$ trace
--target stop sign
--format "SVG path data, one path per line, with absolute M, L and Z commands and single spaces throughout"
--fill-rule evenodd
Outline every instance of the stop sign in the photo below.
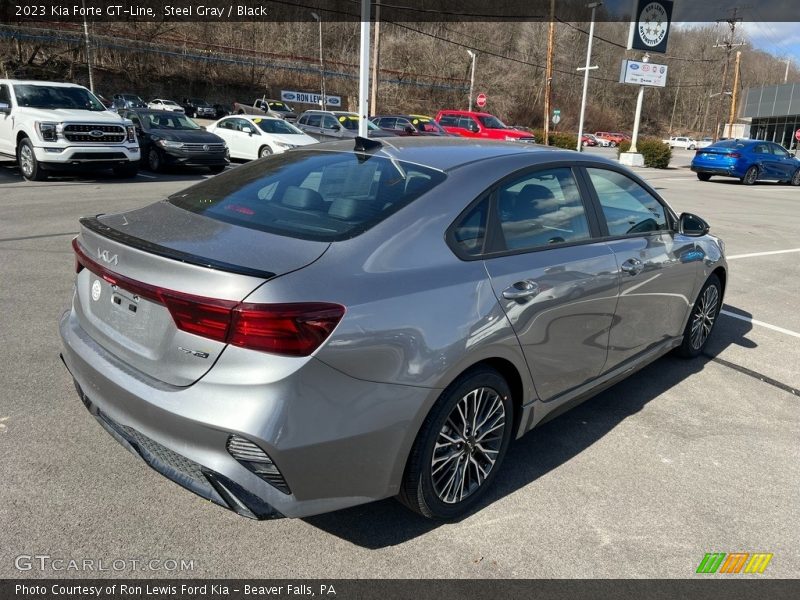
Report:
M 476 105 L 481 108 L 482 108 L 486 106 L 487 98 L 486 94 L 482 93 L 479 93 L 476 98 Z
M 800 129 L 799 129 L 795 132 L 795 136 L 796 140 L 800 141 Z

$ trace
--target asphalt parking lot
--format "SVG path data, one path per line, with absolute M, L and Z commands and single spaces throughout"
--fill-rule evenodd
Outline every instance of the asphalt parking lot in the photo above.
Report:
M 97 576 L 93 572 L 16 570 L 16 556 L 41 554 L 68 559 L 192 559 L 193 571 L 107 572 L 101 576 L 148 577 L 170 576 L 266 578 L 397 577 L 691 577 L 706 552 L 769 552 L 775 555 L 762 577 L 800 577 L 800 367 L 800 189 L 769 182 L 748 188 L 719 178 L 703 184 L 687 169 L 689 153 L 678 152 L 670 170 L 638 170 L 679 211 L 692 211 L 706 218 L 726 242 L 731 271 L 723 311 L 705 356 L 690 362 L 668 356 L 513 444 L 492 492 L 480 510 L 457 523 L 441 524 L 426 522 L 391 500 L 301 520 L 249 521 L 196 497 L 157 474 L 115 442 L 84 409 L 59 358 L 58 318 L 68 305 L 75 270 L 70 244 L 80 216 L 136 208 L 210 175 L 202 171 L 156 175 L 144 171 L 134 180 L 114 180 L 111 175 L 73 177 L 36 183 L 23 182 L 13 164 L 0 162 L 0 296 L 4 315 L 0 321 L 0 489 L 0 577 Z

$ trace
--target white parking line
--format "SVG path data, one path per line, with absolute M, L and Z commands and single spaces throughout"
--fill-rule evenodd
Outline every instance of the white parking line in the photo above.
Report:
M 756 325 L 782 333 L 793 337 L 800 338 L 800 333 L 799 333 L 783 328 L 741 315 L 724 310 L 720 310 L 720 315 L 721 314 L 747 322 Z
M 139 172 L 138 176 L 141 177 L 153 179 L 156 179 L 156 177 L 151 175 L 148 175 L 140 173 Z
M 742 258 L 747 258 L 782 254 L 789 253 L 800 252 L 800 248 L 794 248 L 796 249 L 791 249 L 772 251 L 759 252 L 755 253 L 750 253 L 735 255 L 728 256 L 727 259 L 730 260 Z

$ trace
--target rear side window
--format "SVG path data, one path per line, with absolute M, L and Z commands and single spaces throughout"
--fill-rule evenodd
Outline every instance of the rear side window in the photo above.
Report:
M 167 198 L 171 204 L 206 217 L 244 227 L 292 237 L 321 241 L 335 241 L 353 237 L 375 225 L 441 183 L 446 177 L 443 172 L 374 155 L 308 151 L 294 151 L 278 155 L 265 162 L 254 162 L 203 182 Z
M 621 236 L 656 232 L 670 229 L 663 205 L 646 190 L 630 178 L 618 172 L 604 169 L 588 168 L 587 170 L 601 205 L 610 236 Z
M 480 255 L 483 251 L 487 225 L 489 200 L 486 198 L 473 207 L 458 223 L 452 230 L 452 239 L 464 255 L 475 256 Z

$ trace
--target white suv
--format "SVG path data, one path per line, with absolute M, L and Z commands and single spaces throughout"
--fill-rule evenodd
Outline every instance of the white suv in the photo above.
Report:
M 0 79 L 0 154 L 17 160 L 24 179 L 41 180 L 46 178 L 49 171 L 62 170 L 91 166 L 98 168 L 112 168 L 118 176 L 133 177 L 138 171 L 140 151 L 133 123 L 110 111 L 86 88 L 77 84 Z

